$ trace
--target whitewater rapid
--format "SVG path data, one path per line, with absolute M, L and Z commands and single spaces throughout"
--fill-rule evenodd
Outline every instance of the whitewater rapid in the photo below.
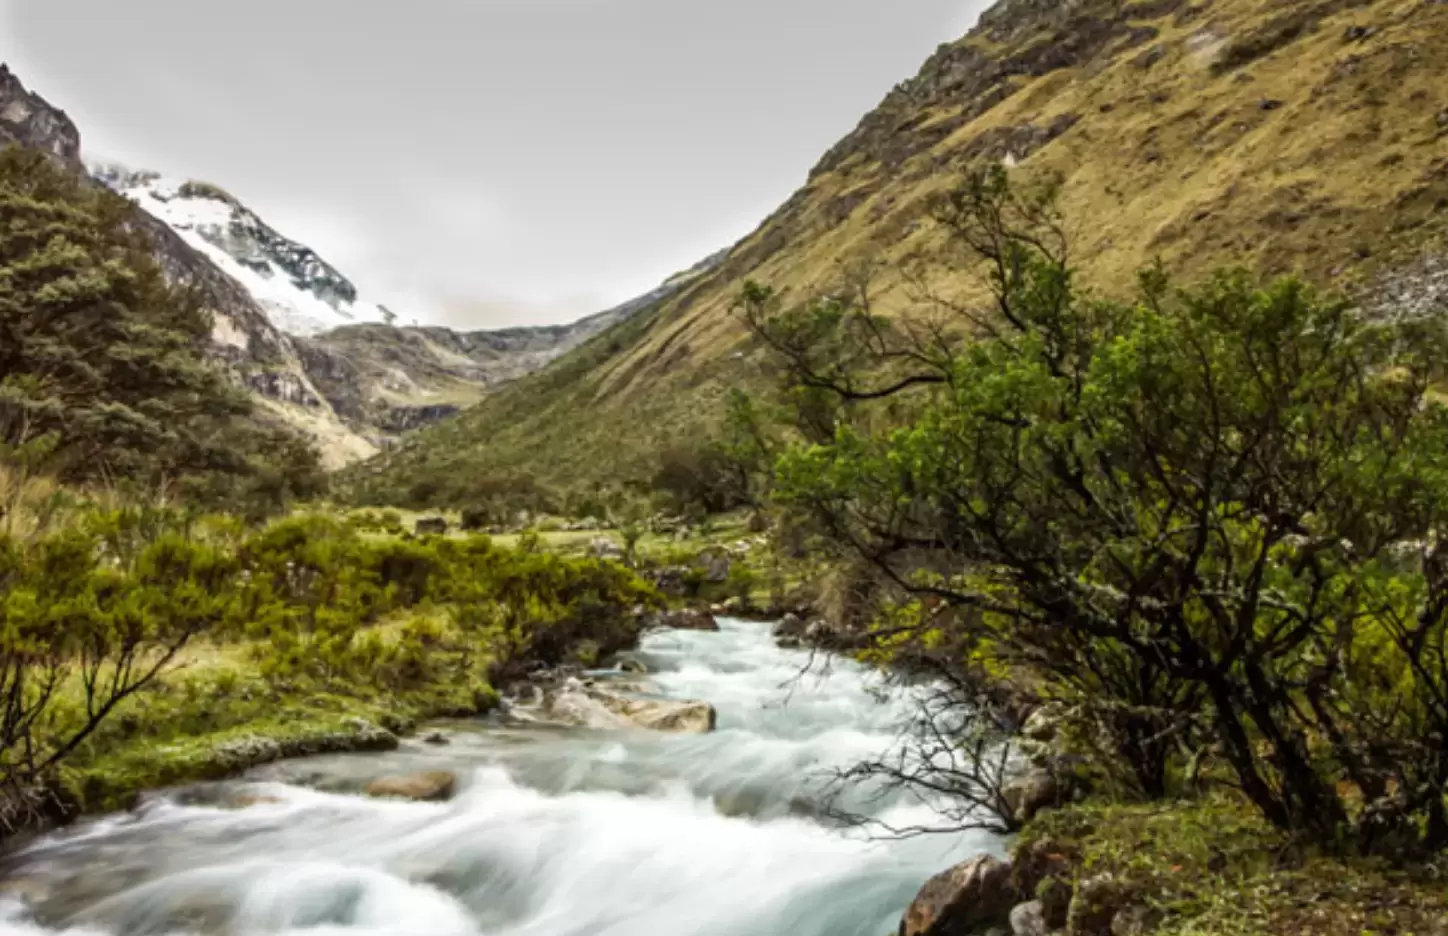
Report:
M 819 808 L 835 770 L 890 749 L 907 713 L 901 698 L 883 695 L 866 669 L 836 658 L 805 673 L 807 654 L 775 648 L 767 625 L 725 621 L 720 633 L 664 632 L 647 637 L 637 656 L 649 667 L 648 687 L 660 697 L 709 700 L 718 710 L 718 731 L 694 737 L 565 728 L 500 720 L 446 726 L 452 743 L 441 748 L 408 741 L 397 752 L 319 758 L 272 765 L 237 781 L 154 795 L 133 813 L 106 818 L 45 839 L 0 860 L 0 931 L 28 936 L 275 936 L 686 936 L 876 936 L 894 930 L 905 907 L 926 878 L 968 855 L 1000 849 L 1000 842 L 983 833 L 890 840 L 831 820 Z M 367 781 L 386 774 L 441 769 L 456 771 L 460 788 L 452 801 L 438 804 L 370 800 L 355 793 Z M 929 821 L 929 805 L 903 793 L 860 790 L 847 795 L 845 805 L 896 827 Z

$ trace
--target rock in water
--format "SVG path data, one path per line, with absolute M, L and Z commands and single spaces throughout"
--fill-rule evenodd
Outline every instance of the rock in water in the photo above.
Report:
M 777 638 L 793 637 L 798 638 L 804 635 L 806 627 L 804 620 L 797 614 L 792 612 L 787 614 L 773 627 L 773 636 Z
M 708 612 L 695 609 L 685 609 L 667 614 L 662 620 L 662 626 L 672 629 L 717 632 L 720 628 L 714 616 Z
M 1011 865 L 992 856 L 983 855 L 969 860 L 930 879 L 919 892 L 907 911 L 899 929 L 900 936 L 959 936 L 1007 922 L 1018 895 L 1013 884 Z
M 614 709 L 618 714 L 641 727 L 658 731 L 680 733 L 709 733 L 715 729 L 717 722 L 717 712 L 711 704 L 695 701 L 618 700 L 623 704 Z
M 554 720 L 586 727 L 601 728 L 639 727 L 655 731 L 685 733 L 706 733 L 715 729 L 718 714 L 712 705 L 697 701 L 630 698 L 570 679 L 565 685 L 546 699 L 545 706 L 547 716 Z
M 419 801 L 437 802 L 449 800 L 456 789 L 456 775 L 449 771 L 428 771 L 415 774 L 380 778 L 369 784 L 365 791 L 368 796 L 379 798 L 398 798 Z

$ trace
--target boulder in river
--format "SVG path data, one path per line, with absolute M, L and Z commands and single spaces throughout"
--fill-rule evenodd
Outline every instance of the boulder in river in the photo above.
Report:
M 570 679 L 555 692 L 549 694 L 544 704 L 547 716 L 553 720 L 586 727 L 604 728 L 638 727 L 663 732 L 690 733 L 706 733 L 714 730 L 718 715 L 712 705 L 699 701 L 632 698 Z
M 716 632 L 720 629 L 716 619 L 711 613 L 696 609 L 684 609 L 665 614 L 661 621 L 663 627 L 672 629 Z
M 615 712 L 640 727 L 665 732 L 702 734 L 712 732 L 717 725 L 717 712 L 711 704 L 698 701 L 651 700 L 645 699 L 625 699 L 619 698 L 616 705 L 612 700 L 605 703 Z
M 899 930 L 900 936 L 953 936 L 975 932 L 987 927 L 1007 923 L 1019 895 L 1013 884 L 1011 864 L 989 855 L 981 855 L 933 877 L 922 888 L 906 912 Z
M 393 776 L 380 778 L 368 784 L 365 791 L 368 796 L 379 798 L 396 798 L 430 802 L 445 801 L 451 798 L 456 788 L 456 775 L 449 771 L 427 771 L 414 774 Z

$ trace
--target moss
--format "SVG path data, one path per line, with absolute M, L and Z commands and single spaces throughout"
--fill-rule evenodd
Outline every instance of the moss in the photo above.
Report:
M 1020 834 L 1018 855 L 1044 851 L 1073 855 L 1072 870 L 1077 882 L 1109 874 L 1157 924 L 1151 932 L 1184 936 L 1363 936 L 1367 934 L 1432 934 L 1448 910 L 1442 884 L 1431 879 L 1427 870 L 1394 870 L 1374 861 L 1342 859 L 1301 847 L 1262 821 L 1248 806 L 1226 793 L 1197 800 L 1172 803 L 1128 804 L 1090 802 L 1043 814 Z

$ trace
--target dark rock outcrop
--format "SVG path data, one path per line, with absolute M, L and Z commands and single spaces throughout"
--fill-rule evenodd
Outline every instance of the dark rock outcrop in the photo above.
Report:
M 983 855 L 971 859 L 932 878 L 925 884 L 908 909 L 899 927 L 899 936 L 965 936 L 990 926 L 1007 924 L 1019 896 L 1014 884 L 1011 865 L 992 856 Z

